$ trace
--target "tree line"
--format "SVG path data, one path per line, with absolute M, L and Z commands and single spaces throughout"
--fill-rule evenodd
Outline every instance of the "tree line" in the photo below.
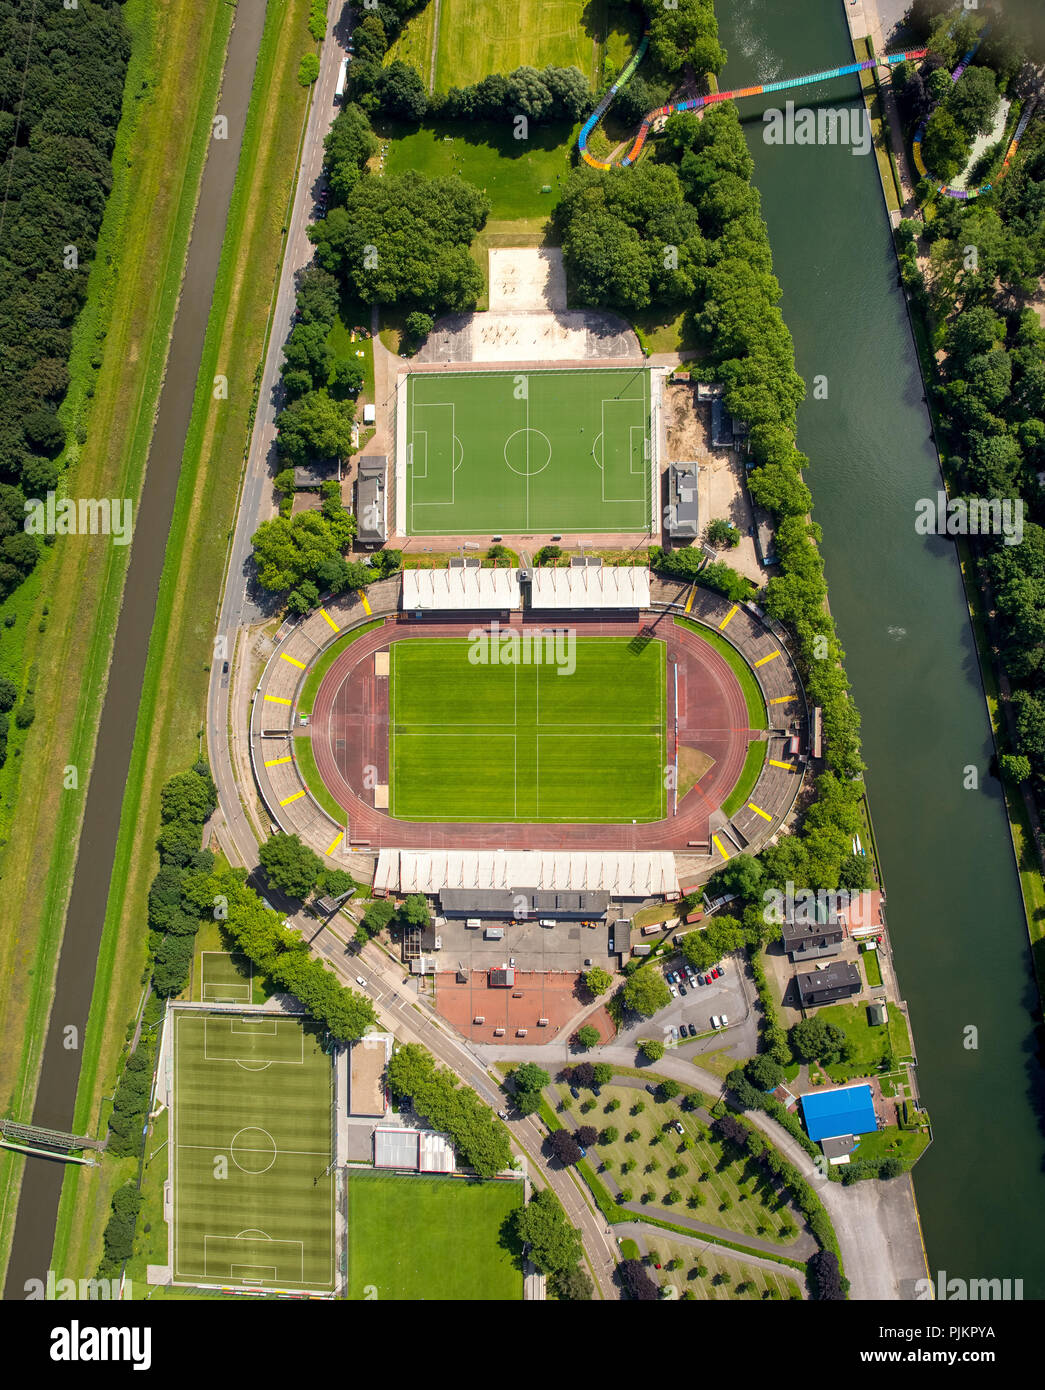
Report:
M 939 444 L 955 498 L 978 498 L 1021 507 L 1022 533 L 970 536 L 978 580 L 985 591 L 998 634 L 994 653 L 1009 678 L 1015 733 L 1000 755 L 1000 773 L 1014 785 L 1028 784 L 1041 811 L 1045 811 L 1045 535 L 1043 528 L 1041 475 L 1045 467 L 1045 332 L 1029 303 L 1045 270 L 1045 132 L 1039 119 L 1029 125 L 1007 176 L 973 202 L 934 197 L 931 185 L 919 185 L 918 199 L 932 211 L 925 221 L 902 221 L 896 234 L 901 275 L 937 360 L 922 361 L 942 429 Z M 1009 127 L 1034 87 L 1030 59 L 1045 57 L 1011 22 L 993 24 L 974 61 L 958 83 L 950 84 L 948 66 L 982 23 L 982 16 L 962 16 L 949 33 L 942 4 L 925 2 L 914 9 L 932 50 L 923 63 L 902 73 L 901 110 L 909 139 L 938 94 L 942 95 L 929 121 L 922 152 L 932 173 L 947 177 L 927 142 L 938 112 L 947 112 L 964 133 L 983 128 L 1002 91 L 1014 102 Z M 997 179 L 1008 136 L 987 149 L 974 173 L 976 181 Z M 969 152 L 955 141 L 954 159 L 964 166 Z
M 40 556 L 40 542 L 22 530 L 25 498 L 41 498 L 58 484 L 68 429 L 58 413 L 68 389 L 73 326 L 86 298 L 87 280 L 112 179 L 111 161 L 131 43 L 117 0 L 98 0 L 71 8 L 35 4 L 30 0 L 0 0 L 4 79 L 0 84 L 0 154 L 5 188 L 0 263 L 0 600 L 15 589 L 32 569 Z

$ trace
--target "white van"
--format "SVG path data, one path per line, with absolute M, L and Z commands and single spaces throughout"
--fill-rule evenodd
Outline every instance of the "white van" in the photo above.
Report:
M 720 1024 L 722 1028 L 728 1027 L 729 1023 L 728 1016 L 722 1015 L 720 1020 Z
M 479 929 L 481 926 L 481 919 L 470 918 L 465 921 L 466 928 L 473 929 Z
M 712 1028 L 716 1030 L 721 1026 L 721 1021 L 719 1017 L 713 1015 L 710 1020 Z
M 557 924 L 554 919 L 539 919 L 539 925 L 543 928 L 554 928 Z

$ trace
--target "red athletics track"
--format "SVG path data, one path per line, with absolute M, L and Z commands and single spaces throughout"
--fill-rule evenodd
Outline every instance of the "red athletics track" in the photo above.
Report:
M 463 638 L 473 626 L 489 624 L 489 617 L 472 615 L 455 622 L 389 622 L 357 638 L 330 668 L 316 697 L 309 732 L 319 772 L 331 794 L 348 813 L 351 840 L 366 840 L 375 848 L 458 848 L 684 850 L 690 841 L 707 842 L 709 817 L 737 782 L 750 740 L 760 735 L 749 728 L 745 697 L 728 663 L 704 641 L 663 615 L 645 615 L 638 620 L 609 622 L 574 614 L 556 614 L 553 620 L 533 624 L 514 617 L 508 625 L 522 631 L 569 625 L 581 636 L 635 636 L 644 628 L 667 643 L 667 746 L 671 757 L 675 706 L 672 660 L 679 665 L 679 743 L 699 748 L 714 758 L 714 765 L 679 804 L 677 815 L 645 824 L 550 824 L 422 822 L 399 820 L 373 807 L 373 783 L 388 785 L 388 679 L 375 677 L 373 655 L 396 641 L 438 637 Z

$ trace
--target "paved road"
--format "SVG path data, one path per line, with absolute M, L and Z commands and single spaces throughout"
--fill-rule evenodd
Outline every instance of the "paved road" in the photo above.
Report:
M 238 691 L 238 707 L 230 712 L 230 692 L 237 687 L 223 671 L 223 660 L 234 661 L 237 635 L 245 625 L 256 623 L 275 611 L 270 598 L 251 583 L 251 536 L 273 509 L 271 483 L 275 470 L 275 417 L 280 407 L 277 394 L 283 345 L 290 331 L 295 304 L 295 277 L 312 259 L 313 249 L 306 233 L 314 212 L 326 136 L 338 111 L 333 101 L 337 78 L 351 24 L 350 8 L 336 0 L 328 7 L 328 32 L 320 54 L 320 73 L 313 89 L 291 216 L 287 228 L 283 266 L 272 319 L 269 346 L 263 369 L 256 414 L 217 626 L 218 639 L 226 644 L 216 650 L 208 696 L 207 723 L 210 761 L 231 843 L 226 842 L 227 851 L 236 847 L 242 861 L 252 867 L 256 864 L 256 840 L 243 813 L 231 760 L 228 735 L 231 712 L 233 729 L 246 730 L 246 703 L 250 691 Z

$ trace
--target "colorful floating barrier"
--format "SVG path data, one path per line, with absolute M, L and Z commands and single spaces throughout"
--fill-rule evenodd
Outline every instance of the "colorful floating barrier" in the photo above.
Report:
M 645 33 L 633 57 L 618 79 L 604 96 L 580 131 L 577 144 L 582 157 L 589 166 L 602 170 L 633 165 L 638 158 L 655 123 L 673 114 L 700 109 L 725 100 L 737 100 L 784 91 L 903 62 L 918 60 L 926 56 L 928 48 L 914 49 L 769 83 L 705 95 L 652 110 L 642 120 L 631 147 L 617 160 L 600 160 L 587 149 L 588 140 L 617 95 L 632 78 L 648 48 L 649 34 Z M 1032 100 L 1022 116 L 1007 150 L 999 178 L 1007 172 L 1036 104 Z M 933 178 L 924 163 L 921 146 L 926 125 L 924 121 L 916 132 L 912 149 L 914 162 L 920 178 Z M 965 200 L 975 198 L 993 186 L 989 183 L 972 190 L 951 188 L 941 183 L 938 190 L 946 197 Z M 952 74 L 952 81 L 957 81 L 973 58 L 987 29 L 975 46 L 966 53 Z

